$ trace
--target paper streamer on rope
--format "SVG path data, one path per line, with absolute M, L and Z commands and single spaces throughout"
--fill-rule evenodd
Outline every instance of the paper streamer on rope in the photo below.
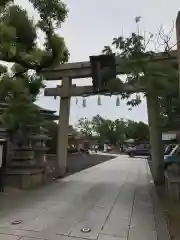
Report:
M 116 101 L 116 106 L 120 106 L 120 99 L 118 95 Z
M 98 106 L 102 105 L 101 104 L 101 99 L 99 95 L 98 97 Z
M 87 99 L 83 98 L 83 105 L 82 103 L 84 109 L 85 106 L 86 108 L 86 100 Z

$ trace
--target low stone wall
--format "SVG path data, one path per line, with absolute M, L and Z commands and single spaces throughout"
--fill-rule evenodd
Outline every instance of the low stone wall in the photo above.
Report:
M 41 169 L 24 169 L 12 170 L 6 171 L 5 179 L 4 180 L 5 186 L 15 187 L 16 188 L 23 189 L 27 189 L 43 185 L 45 183 L 51 182 L 54 179 L 60 177 L 60 173 L 57 162 L 56 157 L 56 155 L 47 155 L 47 163 L 45 168 Z M 67 163 L 67 175 L 69 175 L 75 173 L 104 162 L 114 158 L 114 157 L 103 155 L 98 155 L 72 154 L 68 154 Z
M 107 161 L 114 158 L 113 156 L 103 155 L 98 155 L 72 154 L 68 154 L 67 163 L 67 175 L 72 174 L 94 166 Z M 54 179 L 55 178 L 59 177 L 59 173 L 58 166 L 56 159 L 56 155 L 47 155 L 47 163 L 49 170 L 50 171 Z

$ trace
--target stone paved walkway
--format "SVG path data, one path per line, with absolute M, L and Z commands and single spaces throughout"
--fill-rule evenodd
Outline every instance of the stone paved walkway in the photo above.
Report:
M 1 196 L 0 199 L 0 240 L 30 240 L 37 239 L 60 240 L 97 239 L 102 240 L 169 240 L 168 232 L 162 212 L 158 204 L 158 200 L 152 183 L 149 169 L 145 159 L 130 159 L 124 156 L 121 156 L 110 161 L 78 173 L 45 187 L 35 190 L 16 195 L 13 199 Z M 91 232 L 85 234 L 80 230 L 84 228 L 90 228 Z M 16 220 L 21 220 L 22 222 L 16 226 L 11 223 Z

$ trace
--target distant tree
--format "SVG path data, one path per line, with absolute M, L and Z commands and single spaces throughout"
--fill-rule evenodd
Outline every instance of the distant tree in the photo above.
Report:
M 96 115 L 90 120 L 86 118 L 83 118 L 79 119 L 78 123 L 76 126 L 77 131 L 79 131 L 86 136 L 91 137 L 91 139 L 93 135 L 96 135 L 97 140 L 99 140 L 102 144 L 106 141 L 107 141 L 111 144 L 116 145 L 114 144 L 118 143 L 122 144 L 126 139 L 136 139 L 140 141 L 147 140 L 149 140 L 149 128 L 147 124 L 143 122 L 137 122 L 130 120 L 119 119 L 113 120 L 101 117 L 100 115 Z
M 78 121 L 78 123 L 76 125 L 77 132 L 78 130 L 79 132 L 87 137 L 91 137 L 93 134 L 93 127 L 92 123 L 89 119 L 85 118 L 80 118 Z
M 125 124 L 123 120 L 118 120 L 113 121 L 109 119 L 105 119 L 103 118 L 99 115 L 93 117 L 92 122 L 93 128 L 99 137 L 101 141 L 105 141 L 108 140 L 110 144 L 115 144 L 118 142 L 122 142 L 124 141 L 125 131 Z
M 129 120 L 127 121 L 126 132 L 126 138 L 131 139 L 136 139 L 141 141 L 142 140 L 148 140 L 149 138 L 149 129 L 148 125 L 143 122 L 135 122 L 131 120 Z
M 88 120 L 87 118 L 83 118 L 79 119 L 78 123 L 76 126 L 77 130 L 79 131 L 86 136 L 91 137 L 92 137 L 93 133 L 95 133 L 95 134 L 102 144 L 103 143 L 107 140 L 110 144 L 123 143 L 125 139 L 129 139 L 146 140 L 149 138 L 149 130 L 148 125 L 142 122 L 135 122 L 131 120 L 126 121 L 123 119 L 109 120 L 111 119 L 104 118 L 99 115 L 97 115 L 92 118 L 92 120 Z

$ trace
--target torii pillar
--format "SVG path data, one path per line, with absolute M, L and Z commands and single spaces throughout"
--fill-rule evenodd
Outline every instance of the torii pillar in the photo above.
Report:
M 154 180 L 155 183 L 160 184 L 164 182 L 164 167 L 162 141 L 162 136 L 160 120 L 160 112 L 158 100 L 157 96 L 149 95 L 147 93 L 147 100 L 148 118 L 150 133 L 150 139 L 152 159 L 152 172 Z M 176 25 L 177 45 L 177 61 L 178 65 L 179 83 L 179 99 L 180 97 L 180 13 L 179 11 L 176 20 Z
M 177 46 L 177 59 L 178 67 L 179 83 L 179 99 L 180 97 L 180 12 L 179 10 L 176 20 L 176 30 Z
M 64 176 L 66 172 L 67 164 L 67 159 L 68 139 L 69 126 L 70 106 L 70 98 L 69 91 L 71 87 L 72 83 L 72 79 L 68 77 L 66 77 L 62 79 L 62 89 L 63 93 L 60 100 L 59 119 L 58 128 L 58 132 L 57 151 L 57 160 L 59 168 L 60 174 L 62 176 Z
M 151 151 L 152 171 L 153 178 L 156 185 L 162 185 L 164 182 L 164 155 L 162 138 L 162 134 L 160 118 L 160 109 L 158 96 L 150 94 L 147 93 L 147 99 L 146 97 L 147 103 L 147 110 L 148 116 L 149 132 Z

